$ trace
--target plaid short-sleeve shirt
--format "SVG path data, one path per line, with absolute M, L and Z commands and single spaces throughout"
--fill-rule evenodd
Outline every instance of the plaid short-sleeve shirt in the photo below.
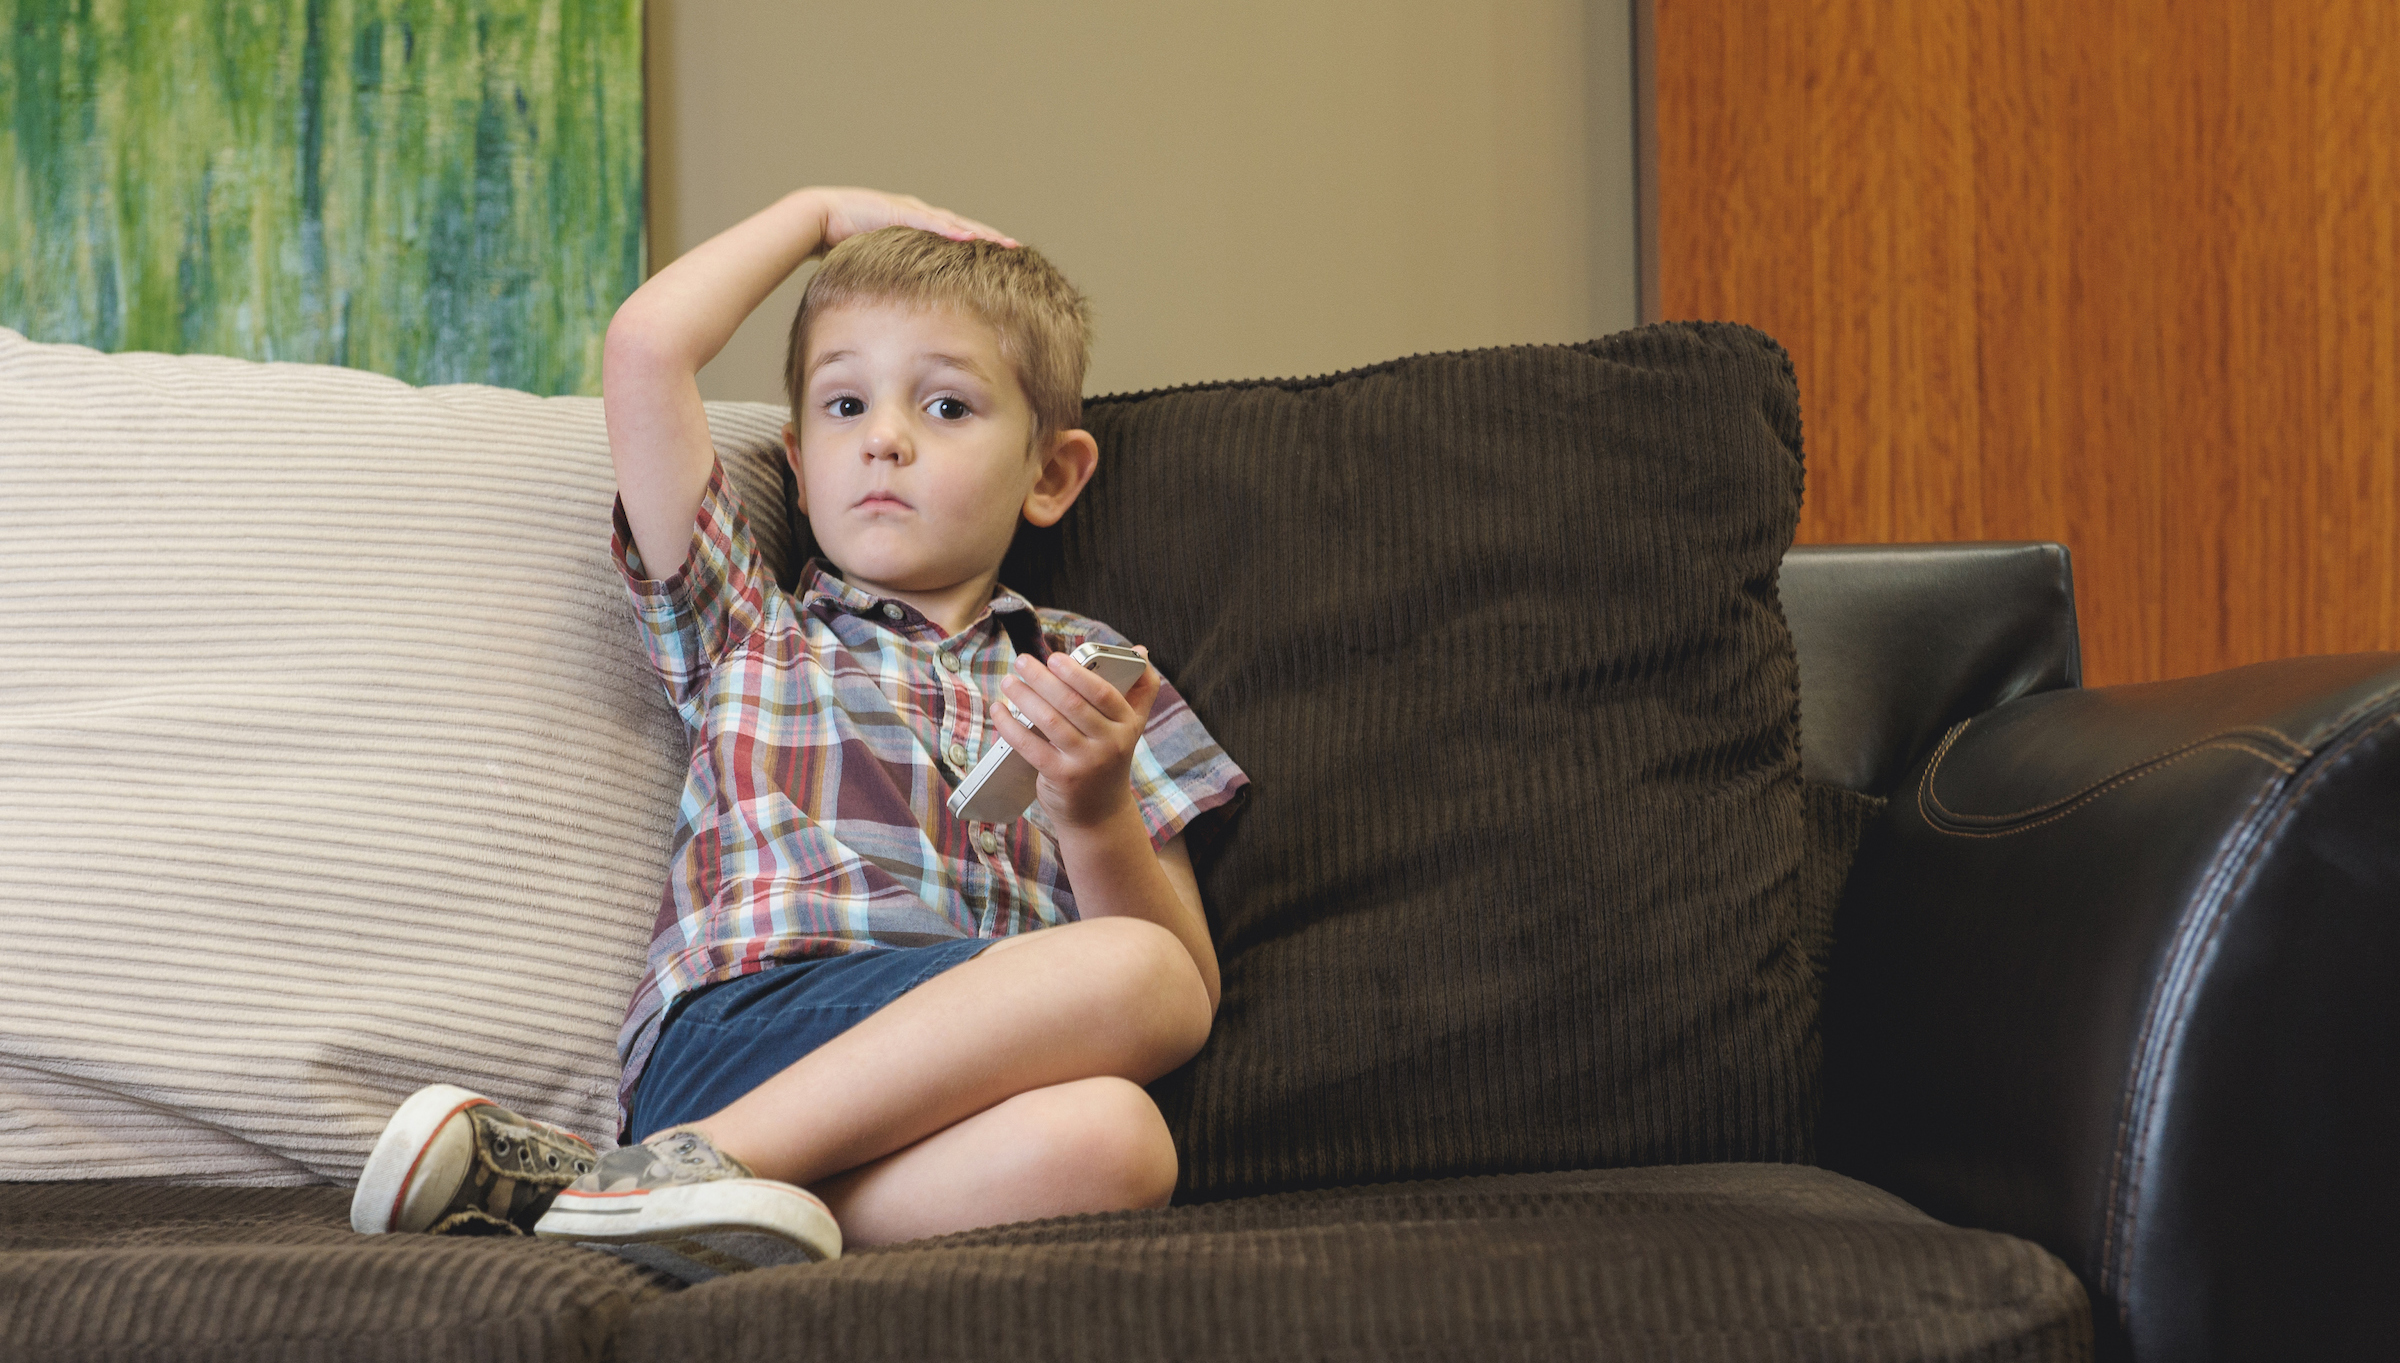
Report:
M 619 1035 L 621 1103 L 629 1100 L 672 1000 L 695 987 L 751 973 L 775 962 L 968 937 L 1006 937 L 1078 917 L 1054 835 L 1038 804 L 1009 825 L 961 821 L 946 808 L 950 792 L 997 735 L 990 718 L 1020 640 L 1053 649 L 1127 641 L 1102 624 L 998 590 L 983 615 L 954 635 L 904 603 L 861 592 L 812 561 L 791 595 L 766 570 L 720 465 L 711 472 L 685 567 L 663 582 L 646 577 L 620 502 L 611 546 L 632 598 L 648 656 L 686 727 L 691 752 L 647 966 Z M 1131 782 L 1154 845 L 1164 845 L 1200 814 L 1234 799 L 1247 780 L 1170 685 L 1161 689 L 1132 762 Z

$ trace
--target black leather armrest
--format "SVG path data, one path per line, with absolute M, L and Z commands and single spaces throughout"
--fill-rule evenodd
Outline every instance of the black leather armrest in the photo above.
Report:
M 1808 778 L 1863 793 L 1885 795 L 1950 725 L 2020 696 L 2082 683 L 2070 559 L 2064 546 L 2034 541 L 1922 544 L 1795 546 L 1782 561 L 1778 593 L 1796 645 L 1800 677 L 1802 763 Z
M 2392 1154 L 2400 1116 L 2400 653 L 2293 659 L 2168 683 L 2032 695 L 1953 728 L 1899 789 L 1862 847 L 1841 914 L 1827 983 L 1825 1153 L 1828 1164 L 1896 1192 L 1947 1221 L 2019 1233 L 2060 1253 L 2085 1279 L 2106 1332 L 2141 1359 L 2385 1357 L 2400 1337 L 2400 1188 Z

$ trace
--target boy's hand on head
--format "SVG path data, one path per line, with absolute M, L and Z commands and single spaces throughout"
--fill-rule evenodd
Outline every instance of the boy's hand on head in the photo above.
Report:
M 806 192 L 818 197 L 822 207 L 822 249 L 829 249 L 848 237 L 890 226 L 907 226 L 938 233 L 954 240 L 986 239 L 1014 249 L 1019 243 L 987 225 L 931 205 L 916 197 L 854 187 L 819 187 Z
M 1011 674 L 1002 681 L 1002 694 L 1034 725 L 1030 729 L 1002 708 L 995 712 L 995 729 L 1038 771 L 1037 796 L 1056 828 L 1098 827 L 1134 803 L 1130 780 L 1130 762 L 1161 686 L 1158 670 L 1149 667 L 1127 692 L 1120 694 L 1096 673 L 1058 652 L 1043 662 L 1020 654 Z
M 610 323 L 603 349 L 603 404 L 619 491 L 642 569 L 656 580 L 671 577 L 688 559 L 695 521 L 716 458 L 696 377 L 733 336 L 745 317 L 803 262 L 849 236 L 886 226 L 907 225 L 960 241 L 988 239 L 1014 249 L 1019 244 L 988 226 L 915 198 L 856 188 L 797 189 L 666 265 L 620 306 Z

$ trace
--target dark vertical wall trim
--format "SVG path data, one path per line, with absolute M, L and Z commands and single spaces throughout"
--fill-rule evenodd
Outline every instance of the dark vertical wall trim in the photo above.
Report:
M 1638 283 L 1638 320 L 1644 324 L 1662 320 L 1659 236 L 1659 150 L 1656 91 L 1655 0 L 1632 0 L 1630 7 L 1633 32 L 1635 152 L 1636 170 L 1635 201 Z
M 1636 91 L 1631 17 L 1636 0 L 1582 0 L 1585 119 L 1588 141 L 1586 210 L 1592 335 L 1604 335 L 1631 328 L 1641 322 L 1640 233 L 1635 185 L 1640 161 L 1635 119 Z
M 686 196 L 675 151 L 679 133 L 678 118 L 682 105 L 677 81 L 676 8 L 672 0 L 644 0 L 645 209 L 646 277 L 675 258 L 681 231 L 680 209 Z

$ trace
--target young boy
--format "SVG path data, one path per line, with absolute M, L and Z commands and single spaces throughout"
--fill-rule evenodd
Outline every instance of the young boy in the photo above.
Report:
M 605 345 L 604 405 L 619 489 L 614 546 L 654 663 L 691 734 L 691 762 L 649 964 L 620 1037 L 627 1146 L 602 1157 L 572 1135 L 445 1084 L 422 1090 L 395 1114 L 363 1173 L 352 1217 L 358 1229 L 537 1234 L 608 1245 L 688 1277 L 1026 1218 L 1164 1204 L 1178 1171 L 1167 1128 L 1141 1086 L 1194 1055 L 1214 1019 L 1218 969 L 1181 831 L 1247 781 L 1153 668 L 1122 694 L 1065 655 L 1083 641 L 1125 642 L 1095 621 L 1031 606 L 996 580 L 1018 520 L 1055 524 L 1095 472 L 1097 444 L 1078 424 L 1089 333 L 1085 301 L 1036 253 L 980 224 L 909 198 L 848 188 L 796 192 L 664 268 L 617 311 Z M 695 375 L 783 277 L 829 247 L 791 328 L 785 447 L 822 560 L 787 595 L 761 562 L 711 445 Z M 1005 826 L 954 819 L 946 797 L 990 743 L 1004 739 L 1039 771 L 1037 806 Z

